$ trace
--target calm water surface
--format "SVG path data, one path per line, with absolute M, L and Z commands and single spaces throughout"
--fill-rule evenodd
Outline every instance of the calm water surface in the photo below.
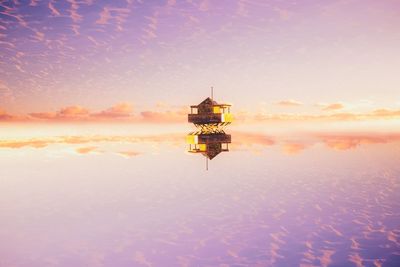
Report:
M 115 140 L 91 146 L 90 142 L 61 144 L 57 143 L 11 148 L 4 145 L 0 151 L 0 267 L 87 266 L 400 266 L 400 142 L 367 142 L 347 147 L 318 143 L 304 149 L 300 146 L 284 147 L 270 144 L 265 139 L 257 145 L 245 144 L 233 146 L 231 152 L 223 153 L 210 162 L 209 171 L 205 171 L 205 159 L 200 155 L 187 155 L 184 144 L 167 143 L 151 140 L 145 144 Z

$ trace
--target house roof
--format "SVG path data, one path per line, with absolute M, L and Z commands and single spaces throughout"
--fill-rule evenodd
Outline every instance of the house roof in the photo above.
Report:
M 209 97 L 206 98 L 206 99 L 202 101 L 199 105 L 192 105 L 191 108 L 196 108 L 200 106 L 208 105 L 224 107 L 228 107 L 232 105 L 228 104 L 219 104 L 215 101 L 213 100 Z

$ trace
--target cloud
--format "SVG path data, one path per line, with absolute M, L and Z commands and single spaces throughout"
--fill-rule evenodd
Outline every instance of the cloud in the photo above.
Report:
M 237 1 L 236 15 L 243 17 L 247 17 L 249 12 L 247 5 L 248 4 L 247 1 L 241 0 Z
M 278 14 L 280 19 L 284 21 L 286 21 L 292 18 L 292 17 L 294 13 L 286 9 L 284 9 L 276 7 L 275 10 Z
M 5 121 L 12 120 L 13 118 L 13 116 L 9 114 L 5 111 L 0 109 L 0 121 Z
M 344 108 L 344 105 L 340 103 L 331 103 L 333 104 L 328 104 L 324 106 L 323 110 L 326 111 L 330 111 L 342 109 Z
M 123 102 L 115 105 L 107 109 L 97 112 L 90 112 L 89 109 L 79 106 L 71 106 L 63 108 L 55 112 L 37 112 L 28 114 L 28 119 L 33 120 L 53 121 L 64 122 L 80 122 L 78 121 L 87 122 L 99 122 L 110 121 L 115 122 L 117 119 L 119 122 L 146 123 L 184 123 L 187 119 L 187 112 L 186 108 L 176 108 L 175 110 L 157 111 L 143 111 L 136 115 L 133 114 L 133 106 L 129 103 Z
M 15 122 L 20 122 L 24 121 L 29 122 L 41 121 L 54 122 L 119 122 L 142 123 L 186 123 L 187 119 L 188 107 L 183 107 L 171 106 L 164 104 L 159 104 L 154 108 L 150 110 L 146 110 L 133 113 L 132 103 L 122 102 L 103 110 L 97 111 L 92 111 L 88 108 L 77 105 L 74 105 L 62 108 L 55 112 L 47 111 L 29 113 L 26 115 L 17 115 L 10 114 L 3 110 L 0 110 L 0 121 Z M 351 112 L 319 113 L 300 114 L 296 113 L 281 113 L 253 112 L 247 111 L 234 113 L 235 123 L 240 124 L 260 124 L 268 122 L 317 122 L 366 121 L 391 120 L 400 118 L 400 109 L 394 109 L 383 108 L 361 113 Z
M 102 143 L 135 144 L 155 144 L 153 143 L 162 144 L 160 143 L 174 145 L 183 143 L 184 138 L 184 134 L 168 133 L 170 134 L 152 135 L 99 135 L 91 136 L 93 135 L 61 136 L 54 136 L 35 138 L 14 139 L 10 138 L 0 139 L 0 148 L 16 149 L 23 148 L 43 148 L 52 145 L 65 145 L 74 147 L 80 145 L 84 145 L 86 146 L 74 148 L 77 153 L 82 154 L 90 153 L 98 149 Z M 127 157 L 133 157 L 139 155 L 140 152 L 129 150 L 118 151 L 117 154 Z
M 117 154 L 126 158 L 131 158 L 142 154 L 142 153 L 134 151 L 121 151 L 117 152 Z
M 60 16 L 61 15 L 59 11 L 54 7 L 54 5 L 53 1 L 50 1 L 48 4 L 48 6 L 52 13 L 52 15 L 56 16 Z
M 87 154 L 95 152 L 110 153 L 129 158 L 135 157 L 143 153 L 129 149 L 129 145 L 138 144 L 151 146 L 165 144 L 181 147 L 185 141 L 185 133 L 166 133 L 157 135 L 100 135 L 54 136 L 35 138 L 28 138 L 16 139 L 10 138 L 0 139 L 0 148 L 5 149 L 43 148 L 55 145 L 72 147 L 79 154 Z M 364 145 L 397 143 L 400 142 L 400 133 L 386 134 L 369 133 L 359 134 L 313 134 L 311 133 L 307 135 L 307 142 L 289 142 L 285 140 L 288 136 L 269 136 L 263 133 L 234 132 L 232 134 L 232 142 L 229 147 L 236 151 L 241 150 L 256 152 L 261 152 L 266 148 L 271 146 L 282 145 L 282 153 L 289 155 L 296 155 L 309 148 L 317 144 L 324 144 L 327 148 L 340 151 L 352 150 Z M 116 151 L 112 148 L 116 146 L 124 147 Z
M 77 23 L 81 21 L 82 19 L 82 17 L 77 11 L 79 7 L 78 1 L 74 0 L 66 0 L 71 4 L 71 8 L 69 9 L 70 15 L 71 20 L 75 23 Z
M 210 7 L 209 0 L 203 0 L 199 5 L 199 10 L 204 12 L 208 11 Z
M 332 257 L 335 253 L 335 251 L 333 250 L 329 250 L 326 249 L 322 250 L 322 256 L 319 257 L 320 261 L 322 267 L 326 267 L 330 265 L 332 262 Z
M 171 7 L 176 5 L 176 0 L 167 0 L 167 6 Z
M 131 10 L 127 8 L 121 8 L 113 7 L 105 6 L 107 7 L 103 7 L 102 11 L 100 12 L 99 19 L 98 19 L 94 22 L 99 25 L 104 25 L 109 24 L 112 19 L 115 22 L 117 31 L 122 31 L 123 29 L 122 25 L 127 19 Z
M 0 148 L 8 148 L 15 149 L 27 147 L 40 148 L 46 147 L 47 146 L 54 141 L 51 139 L 46 139 L 48 138 L 44 139 L 37 139 L 17 140 L 0 140 Z
M 105 6 L 100 14 L 100 18 L 96 21 L 96 24 L 105 25 L 103 24 L 108 24 L 108 22 L 111 17 L 111 15 L 109 9 L 106 7 Z
M 80 106 L 71 106 L 63 108 L 56 112 L 47 112 L 29 113 L 29 116 L 33 118 L 45 120 L 58 120 L 62 121 L 65 120 L 67 121 L 72 120 L 76 121 L 79 120 L 83 120 L 87 118 L 89 114 L 89 110 Z
M 77 148 L 75 151 L 80 154 L 87 154 L 92 152 L 96 150 L 98 148 L 95 146 L 87 146 L 89 147 L 85 147 Z
M 304 150 L 307 146 L 305 144 L 299 143 L 287 143 L 283 145 L 283 151 L 285 154 L 292 155 L 297 154 Z
M 1 79 L 0 81 L 0 103 L 7 102 L 15 101 L 14 100 L 14 96 L 12 91 Z
M 108 109 L 102 111 L 98 113 L 91 114 L 92 117 L 103 118 L 123 118 L 130 117 L 132 114 L 133 108 L 131 104 L 127 103 L 121 103 L 117 104 Z
M 353 264 L 357 267 L 361 267 L 364 266 L 364 261 L 366 260 L 362 258 L 359 254 L 360 253 L 353 253 L 349 255 L 348 258 L 350 262 L 355 263 Z
M 324 144 L 330 148 L 337 150 L 348 150 L 357 148 L 359 146 L 367 144 L 381 144 L 400 141 L 400 134 L 378 135 L 380 134 L 365 134 L 363 135 L 331 135 L 319 136 Z
M 132 117 L 132 105 L 128 103 L 119 103 L 105 110 L 98 112 L 92 113 L 86 108 L 79 106 L 71 106 L 63 108 L 56 112 L 44 112 L 30 113 L 28 114 L 31 118 L 50 121 L 88 121 L 107 120 L 119 118 L 128 118 Z
M 400 109 L 398 110 L 382 109 L 376 109 L 375 111 L 374 109 L 372 116 L 389 117 L 396 117 L 400 116 Z
M 141 119 L 143 122 L 162 123 L 182 123 L 187 121 L 187 112 L 185 111 L 171 111 L 159 112 L 149 111 L 145 111 L 140 113 L 141 115 Z
M 303 105 L 303 103 L 292 99 L 287 99 L 289 100 L 283 100 L 276 103 L 277 105 L 284 106 L 299 106 Z
M 271 137 L 261 133 L 238 132 L 234 131 L 233 130 L 232 134 L 234 142 L 232 143 L 235 145 L 255 145 L 270 146 L 274 145 L 276 141 Z
M 158 13 L 160 12 L 153 12 L 152 16 L 145 16 L 144 18 L 149 21 L 146 26 L 141 29 L 144 33 L 141 37 L 143 43 L 146 43 L 148 40 L 153 39 L 157 37 L 158 24 L 159 24 L 158 18 L 160 14 Z
M 77 117 L 86 116 L 89 114 L 89 110 L 85 108 L 78 106 L 70 106 L 65 108 L 64 108 L 59 111 L 58 116 L 65 117 Z
M 143 266 L 147 266 L 150 267 L 154 265 L 147 259 L 143 253 L 144 252 L 139 251 L 135 251 L 133 258 L 135 262 L 136 262 Z
M 33 118 L 48 120 L 54 119 L 56 117 L 56 113 L 48 112 L 38 112 L 36 113 L 29 113 L 29 116 Z
M 369 121 L 385 119 L 393 119 L 400 118 L 400 110 L 383 109 L 379 109 L 371 112 L 359 113 L 343 112 L 339 113 L 327 114 L 304 114 L 288 113 L 282 114 L 266 113 L 244 114 L 240 116 L 240 120 L 250 122 L 257 123 L 261 123 L 267 121 Z
M 355 148 L 360 145 L 360 140 L 350 138 L 342 139 L 337 139 L 336 138 L 329 140 L 325 140 L 325 144 L 329 147 L 335 150 L 347 150 Z

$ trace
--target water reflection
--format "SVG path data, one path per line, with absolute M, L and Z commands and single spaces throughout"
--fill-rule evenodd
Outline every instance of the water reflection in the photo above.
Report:
M 375 145 L 393 144 L 397 148 L 400 141 L 400 134 L 396 133 L 376 133 L 372 132 L 358 133 L 288 133 L 280 135 L 273 135 L 269 133 L 261 132 L 252 132 L 232 131 L 235 138 L 233 143 L 231 143 L 232 135 L 224 132 L 204 134 L 200 131 L 196 131 L 186 136 L 186 144 L 188 144 L 188 151 L 203 153 L 207 149 L 201 145 L 207 142 L 217 143 L 217 152 L 221 146 L 221 152 L 226 150 L 233 151 L 263 151 L 270 149 L 279 148 L 280 151 L 288 155 L 298 155 L 321 146 L 331 150 L 340 151 L 350 151 Z M 141 154 L 151 153 L 155 148 L 165 145 L 170 145 L 174 147 L 183 147 L 185 144 L 185 127 L 179 132 L 174 132 L 155 135 L 154 134 L 138 135 L 127 134 L 121 135 L 105 135 L 79 134 L 79 127 L 77 127 L 75 135 L 63 135 L 63 132 L 52 135 L 46 135 L 46 133 L 40 136 L 30 137 L 29 134 L 25 134 L 21 137 L 0 137 L 0 153 L 10 154 L 13 151 L 34 149 L 37 150 L 56 150 L 61 153 L 71 149 L 79 154 L 83 152 L 90 152 L 94 151 L 105 154 L 110 153 L 119 154 L 120 151 L 136 151 L 135 148 L 140 147 Z M 102 133 L 100 128 L 97 132 Z M 127 132 L 131 132 L 128 128 Z
M 185 166 L 196 164 L 198 159 L 185 155 L 184 128 L 180 134 L 146 135 L 89 135 L 37 137 L 33 140 L 28 138 L 1 140 L 0 197 L 0 240 L 8 240 L 0 243 L 0 266 L 32 267 L 63 266 L 333 266 L 396 266 L 400 259 L 400 197 L 400 154 L 399 135 L 367 133 L 360 134 L 299 134 L 273 135 L 266 133 L 233 132 L 236 141 L 229 145 L 230 153 L 217 158 L 218 162 L 209 173 Z M 217 134 L 204 137 L 197 133 L 198 143 L 209 143 Z M 227 141 L 225 134 L 220 136 L 214 142 Z M 249 152 L 261 148 L 265 153 L 255 154 Z
M 224 132 L 218 133 L 208 133 L 196 132 L 188 135 L 187 139 L 189 144 L 189 148 L 188 152 L 193 153 L 200 153 L 206 157 L 211 160 L 220 153 L 229 151 L 229 143 L 231 143 L 231 135 L 223 133 Z

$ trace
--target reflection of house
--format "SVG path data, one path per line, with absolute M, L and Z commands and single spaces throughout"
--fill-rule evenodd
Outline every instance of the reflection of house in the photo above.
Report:
M 207 158 L 211 160 L 217 155 L 222 152 L 229 151 L 229 147 L 228 144 L 231 143 L 231 135 L 223 133 L 207 133 L 195 132 L 187 136 L 187 143 L 189 143 L 189 153 L 200 153 L 207 157 Z

